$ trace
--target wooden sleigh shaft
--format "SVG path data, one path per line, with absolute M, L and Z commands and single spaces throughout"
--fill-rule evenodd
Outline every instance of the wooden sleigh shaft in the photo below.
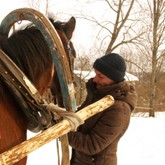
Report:
M 65 119 L 63 120 L 57 124 L 49 128 L 41 133 L 30 139 L 29 139 L 7 151 L 3 152 L 5 153 L 0 154 L 0 164 L 3 165 L 11 165 L 17 162 L 21 159 L 28 155 L 28 154 L 42 146 L 47 143 L 61 136 L 66 134 L 71 131 L 71 126 L 68 120 Z M 113 105 L 114 101 L 113 97 L 111 96 L 105 96 L 105 97 L 98 101 L 88 106 L 77 112 L 75 113 L 83 120 L 85 120 L 100 112 L 104 110 L 110 106 Z

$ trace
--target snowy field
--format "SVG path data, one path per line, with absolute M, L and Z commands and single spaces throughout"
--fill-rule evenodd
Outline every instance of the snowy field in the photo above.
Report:
M 119 143 L 118 148 L 118 165 L 165 165 L 165 155 L 164 157 L 165 151 L 165 113 L 157 113 L 155 118 L 141 117 L 133 117 L 132 116 L 130 125 L 126 133 L 122 138 Z M 56 144 L 56 140 L 54 140 L 35 151 L 31 153 L 28 157 L 28 161 L 27 165 L 37 165 L 35 164 L 43 165 L 47 164 L 48 165 L 56 165 L 58 164 L 57 153 Z M 28 131 L 28 136 L 29 138 L 35 135 L 29 132 Z

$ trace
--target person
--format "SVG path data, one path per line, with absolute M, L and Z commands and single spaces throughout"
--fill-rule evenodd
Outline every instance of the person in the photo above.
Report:
M 107 95 L 113 96 L 115 100 L 114 104 L 103 111 L 86 120 L 83 125 L 80 125 L 77 130 L 78 131 L 68 133 L 68 137 L 69 143 L 72 148 L 71 165 L 117 165 L 117 146 L 120 139 L 126 131 L 129 125 L 130 121 L 131 113 L 134 109 L 136 105 L 136 101 L 137 95 L 134 87 L 125 81 L 124 77 L 126 72 L 126 64 L 124 59 L 118 54 L 114 53 L 110 53 L 103 56 L 95 61 L 93 67 L 96 75 L 88 81 L 86 85 L 87 91 L 87 95 L 86 99 L 82 105 L 77 109 L 79 110 L 96 101 L 102 98 Z

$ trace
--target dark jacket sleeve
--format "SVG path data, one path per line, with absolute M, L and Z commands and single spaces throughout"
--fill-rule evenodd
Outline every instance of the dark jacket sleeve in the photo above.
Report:
M 121 135 L 123 131 L 127 126 L 129 122 L 130 113 L 128 116 L 130 109 L 127 103 L 120 101 L 119 100 L 120 104 L 114 104 L 114 105 L 103 112 L 100 118 L 91 131 L 86 134 L 82 134 L 81 132 L 71 132 L 68 134 L 69 140 L 70 145 L 72 148 L 85 153 L 89 155 L 94 155 L 98 153 L 104 149 L 113 142 L 116 138 L 116 137 L 121 136 Z M 127 114 L 124 112 L 128 112 Z

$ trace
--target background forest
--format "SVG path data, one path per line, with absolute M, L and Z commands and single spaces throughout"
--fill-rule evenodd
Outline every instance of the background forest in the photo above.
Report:
M 92 64 L 95 59 L 107 53 L 114 52 L 118 53 L 124 57 L 127 63 L 127 72 L 131 73 L 139 78 L 139 82 L 134 82 L 138 93 L 138 103 L 135 112 L 148 112 L 149 116 L 155 117 L 155 112 L 165 110 L 165 94 L 164 90 L 165 80 L 165 10 L 165 0 L 89 0 L 68 0 L 64 3 L 59 0 L 19 0 L 24 6 L 36 9 L 38 10 L 47 16 L 51 15 L 57 20 L 67 20 L 73 15 L 76 19 L 76 28 L 72 39 L 77 53 L 77 57 L 73 68 L 79 70 L 91 71 Z M 78 98 L 82 98 L 82 94 L 85 94 L 83 90 L 85 86 L 79 84 L 80 93 L 77 94 Z M 19 3 L 14 5 L 18 7 L 22 5 Z M 82 99 L 77 101 L 81 104 Z M 3 13 L 0 17 L 3 18 Z M 5 15 L 9 13 L 5 13 Z
M 73 37 L 73 41 L 76 48 L 77 54 L 75 65 L 75 69 L 82 70 L 87 70 L 90 72 L 93 60 L 101 56 L 106 53 L 115 52 L 119 53 L 126 59 L 127 65 L 127 71 L 137 76 L 140 79 L 135 84 L 138 94 L 138 103 L 135 112 L 149 112 L 149 116 L 155 117 L 155 111 L 164 111 L 165 95 L 163 88 L 165 84 L 165 18 L 165 0 L 144 0 L 146 1 L 138 0 L 83 0 L 85 1 L 77 0 L 72 0 L 66 5 L 67 11 L 66 15 L 75 15 L 77 22 L 77 29 Z M 45 14 L 48 14 L 53 3 L 51 0 L 47 0 L 46 3 Z M 29 0 L 29 4 L 33 7 L 37 4 Z M 58 18 L 65 13 L 57 13 Z M 83 84 L 78 89 L 83 90 L 84 89 Z M 82 95 L 84 92 L 80 91 L 80 97 L 82 100 Z M 82 103 L 80 99 L 78 103 Z

